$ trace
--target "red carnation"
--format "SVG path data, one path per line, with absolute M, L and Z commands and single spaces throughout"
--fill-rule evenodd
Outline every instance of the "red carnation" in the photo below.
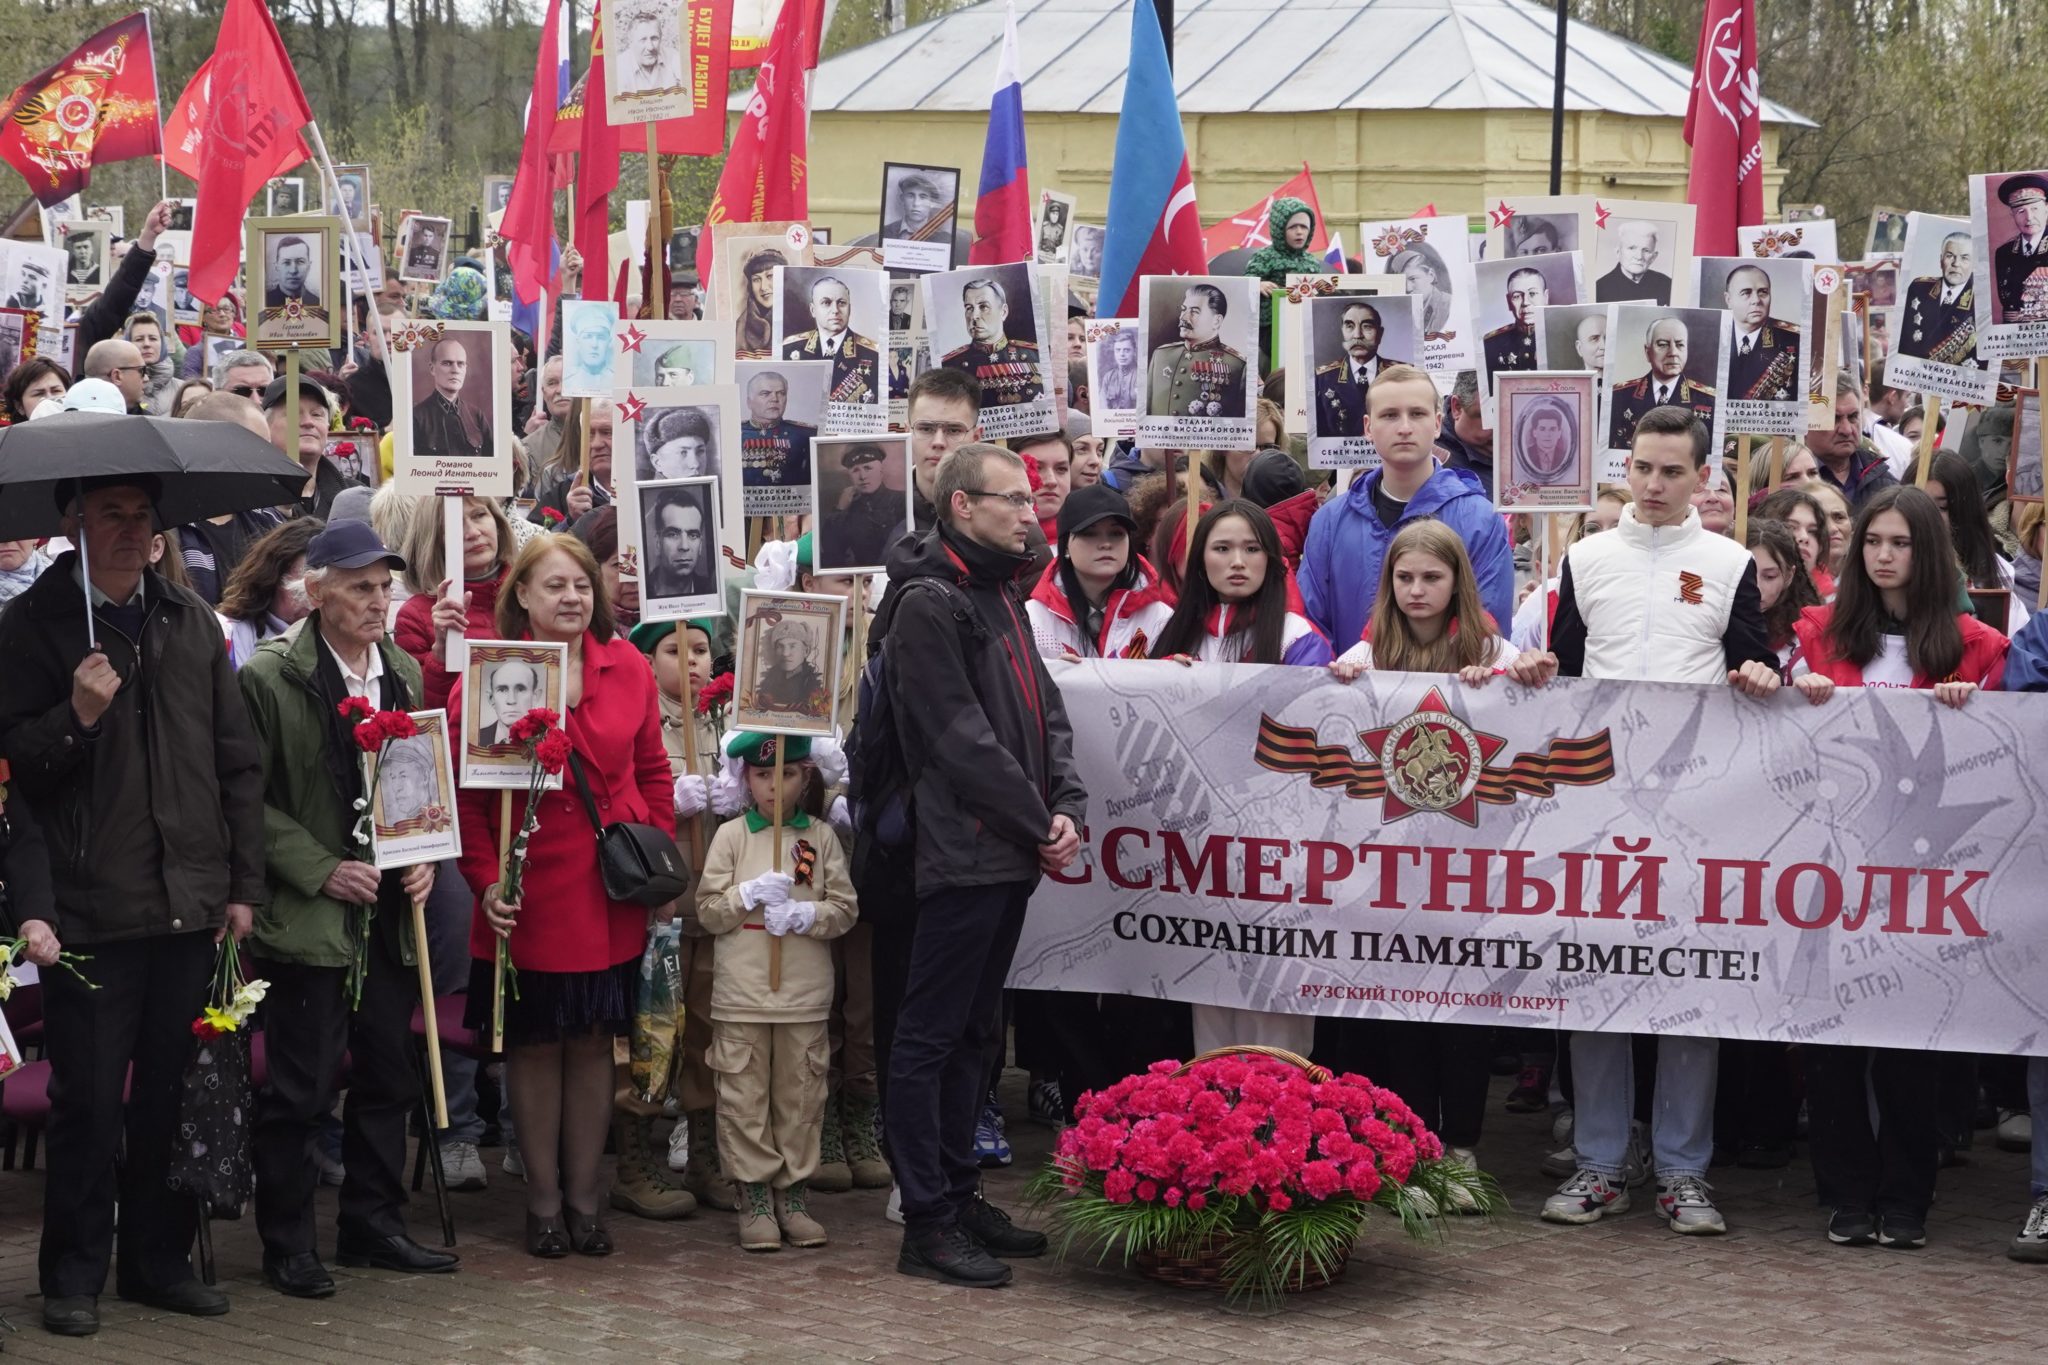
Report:
M 553 775 L 561 772 L 569 757 L 571 746 L 569 739 L 563 731 L 556 729 L 548 732 L 539 742 L 535 750 L 535 758 L 544 772 Z
M 386 739 L 408 738 L 418 735 L 418 727 L 410 713 L 398 710 L 385 710 L 377 713 L 376 718 Z
M 551 528 L 562 525 L 566 521 L 566 517 L 562 512 L 551 506 L 546 506 L 541 509 L 542 518 L 545 525 Z
M 735 685 L 732 672 L 726 672 L 712 679 L 698 692 L 695 711 L 700 715 L 708 715 L 713 707 L 728 705 Z
M 203 1017 L 193 1020 L 190 1026 L 192 1034 L 201 1041 L 210 1041 L 221 1036 L 221 1031 Z
M 375 425 L 368 417 L 356 416 L 350 418 L 347 425 L 350 430 L 361 431 L 373 430 Z
M 556 726 L 559 718 L 553 710 L 545 707 L 535 707 L 530 709 L 518 720 L 513 723 L 508 732 L 511 741 L 517 743 L 529 743 L 541 737 Z
M 372 715 L 374 708 L 366 697 L 352 696 L 339 703 L 338 712 L 343 718 L 355 721 L 365 720 Z
M 365 753 L 374 753 L 380 748 L 385 737 L 385 724 L 381 716 L 374 715 L 355 726 L 352 732 L 354 740 Z

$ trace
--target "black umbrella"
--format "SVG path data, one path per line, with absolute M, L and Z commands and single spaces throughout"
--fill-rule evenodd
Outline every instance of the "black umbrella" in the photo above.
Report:
M 0 429 L 0 541 L 60 535 L 64 502 L 78 479 L 145 475 L 158 489 L 155 505 L 161 526 L 173 527 L 235 512 L 294 503 L 309 479 L 305 469 L 274 446 L 238 423 L 75 411 Z

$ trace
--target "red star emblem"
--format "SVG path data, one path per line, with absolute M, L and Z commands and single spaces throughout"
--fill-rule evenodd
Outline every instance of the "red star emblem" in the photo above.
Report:
M 1432 687 L 1412 713 L 1393 724 L 1361 732 L 1360 738 L 1371 756 L 1380 763 L 1386 786 L 1381 822 L 1387 825 L 1420 811 L 1438 811 L 1471 827 L 1477 824 L 1478 787 L 1481 770 L 1508 744 L 1504 737 L 1475 731 L 1451 711 L 1439 688 Z
M 643 342 L 647 339 L 647 335 L 641 331 L 636 326 L 629 324 L 620 337 L 623 353 L 638 352 Z
M 1508 206 L 1503 199 L 1495 209 L 1488 211 L 1493 226 L 1497 228 L 1506 226 L 1515 217 L 1515 210 Z
M 617 406 L 617 416 L 624 421 L 637 421 L 646 404 L 644 400 L 638 399 L 636 395 L 629 393 L 627 397 L 619 402 Z
M 1602 229 L 1606 227 L 1612 211 L 1596 200 L 1595 209 L 1596 229 Z

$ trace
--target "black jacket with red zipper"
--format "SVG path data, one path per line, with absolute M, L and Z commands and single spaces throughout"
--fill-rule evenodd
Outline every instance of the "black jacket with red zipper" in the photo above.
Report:
M 941 528 L 899 540 L 888 555 L 889 593 L 877 618 L 905 765 L 914 782 L 917 893 L 922 897 L 950 887 L 1037 881 L 1039 851 L 1057 814 L 1082 826 L 1087 799 L 1074 767 L 1072 736 L 1059 691 L 1035 648 L 1023 604 L 1031 557 L 991 549 Z M 920 580 L 934 580 L 950 592 L 913 587 Z

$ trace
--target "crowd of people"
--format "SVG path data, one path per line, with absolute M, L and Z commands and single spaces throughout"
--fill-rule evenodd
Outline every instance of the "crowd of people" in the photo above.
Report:
M 334 1257 L 343 1266 L 448 1273 L 460 1260 L 409 1235 L 401 1176 L 419 1096 L 416 952 L 430 948 L 436 994 L 465 996 L 465 1023 L 488 1029 L 500 941 L 516 970 L 500 1062 L 443 1053 L 450 1123 L 435 1136 L 451 1189 L 524 1181 L 526 1250 L 541 1258 L 611 1253 L 610 1211 L 658 1220 L 722 1210 L 748 1252 L 826 1245 L 830 1192 L 889 1187 L 903 1273 L 993 1287 L 1047 1243 L 982 1196 L 981 1172 L 1014 1160 L 995 1080 L 1011 1060 L 1028 1074 L 1024 1118 L 1058 1126 L 1081 1094 L 1163 1058 L 1242 1043 L 1280 1046 L 1391 1084 L 1466 1164 L 1481 1140 L 1491 1076 L 1514 1072 L 1509 1110 L 1554 1115 L 1547 1220 L 1581 1225 L 1623 1212 L 1644 1183 L 1675 1233 L 1726 1231 L 1708 1176 L 1716 1164 L 1785 1165 L 1803 1135 L 1835 1244 L 1924 1245 L 1939 1168 L 1984 1128 L 2023 1148 L 2048 1090 L 2043 1062 L 1885 1049 L 1365 1021 L 1004 988 L 1034 888 L 1077 858 L 1087 806 L 1056 666 L 1077 658 L 1312 667 L 1345 684 L 1372 670 L 1456 674 L 1467 686 L 1540 687 L 1559 675 L 1729 687 L 1762 705 L 1784 688 L 1821 707 L 1843 686 L 1913 687 L 1960 708 L 1980 689 L 2048 690 L 2048 627 L 2028 619 L 2041 579 L 2041 505 L 2007 500 L 1987 413 L 1917 481 L 1895 392 L 1840 381 L 1832 429 L 1812 432 L 1737 523 L 1725 458 L 1689 409 L 1654 407 L 1637 422 L 1626 476 L 1584 513 L 1538 525 L 1493 507 L 1493 442 L 1476 378 L 1383 364 L 1366 394 L 1377 468 L 1344 481 L 1307 468 L 1270 400 L 1252 452 L 1142 450 L 1092 434 L 1079 375 L 1067 425 L 1001 446 L 980 440 L 980 388 L 958 369 L 929 368 L 908 387 L 911 531 L 888 550 L 887 585 L 837 686 L 844 733 L 817 741 L 726 729 L 703 698 L 735 650 L 728 619 L 643 624 L 614 506 L 611 405 L 562 396 L 561 357 L 514 340 L 517 501 L 464 499 L 459 547 L 447 544 L 441 509 L 330 457 L 330 436 L 392 421 L 381 329 L 358 306 L 356 344 L 288 389 L 275 356 L 229 345 L 208 365 L 205 340 L 240 335 L 230 304 L 188 330 L 131 311 L 170 209 L 159 204 L 79 323 L 81 374 L 32 358 L 0 384 L 11 422 L 79 409 L 241 425 L 301 461 L 307 480 L 297 501 L 178 527 L 159 524 L 150 479 L 82 479 L 63 493 L 64 536 L 0 545 L 0 756 L 8 763 L 6 911 L 33 964 L 88 950 L 90 982 L 45 969 L 42 995 L 52 1103 L 40 1279 L 49 1331 L 91 1334 L 111 1260 L 120 1296 L 177 1313 L 229 1310 L 189 1263 L 197 1209 L 164 1182 L 193 1030 L 229 935 L 270 989 L 259 1018 L 268 1068 L 250 1119 L 264 1277 L 285 1295 L 333 1295 L 314 1194 L 340 1186 Z M 519 893 L 506 894 L 498 801 L 462 792 L 460 860 L 378 871 L 351 843 L 364 784 L 341 708 L 461 710 L 457 636 L 564 645 L 571 778 L 541 798 Z M 650 930 L 673 922 L 684 1011 L 667 1106 L 637 1102 L 614 1071 Z M 697 864 L 686 895 L 652 911 L 609 894 L 592 834 L 599 813 L 673 834 Z M 856 578 L 818 573 L 795 518 L 737 580 L 871 603 Z M 419 299 L 394 284 L 375 309 L 474 320 L 482 293 L 445 284 Z M 2048 1142 L 2011 1255 L 2048 1262 Z M 425 902 L 428 944 L 413 942 L 410 905 Z

